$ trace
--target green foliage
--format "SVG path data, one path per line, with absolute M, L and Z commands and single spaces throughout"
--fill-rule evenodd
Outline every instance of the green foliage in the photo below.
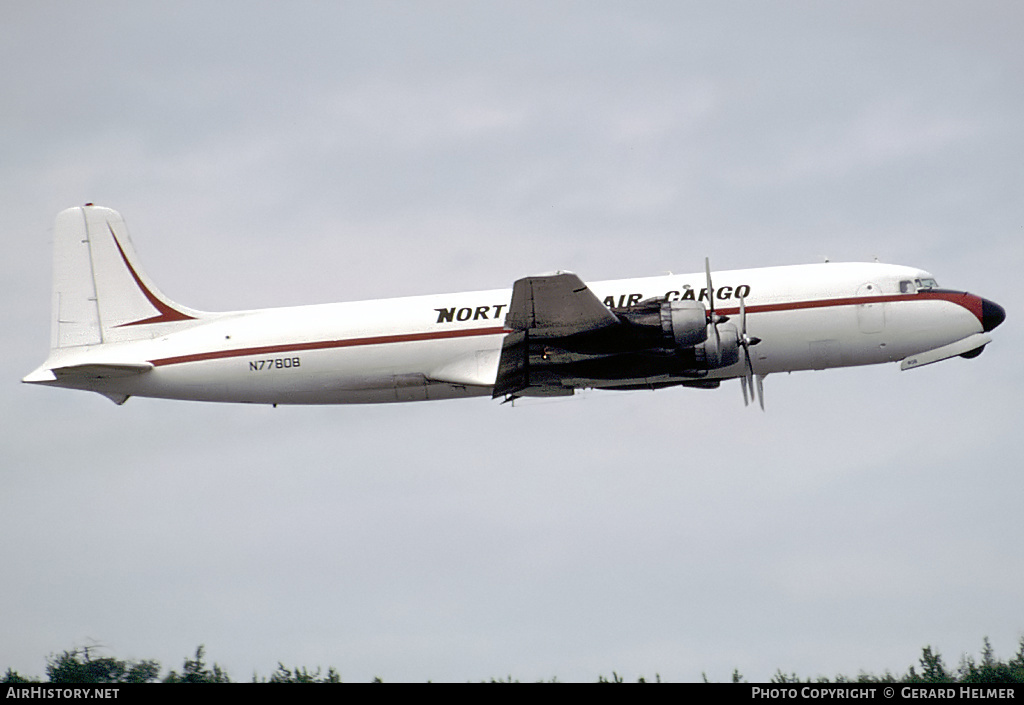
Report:
M 771 678 L 769 682 L 773 684 L 782 684 L 799 683 L 800 681 L 799 677 L 794 673 L 786 675 L 781 669 L 777 669 L 776 673 Z
M 958 670 L 959 682 L 968 683 L 1017 683 L 1024 682 L 1024 638 L 1022 638 L 1018 651 L 1014 659 L 1007 663 L 996 661 L 989 638 L 985 637 L 983 646 L 981 663 L 977 665 L 969 655 L 962 658 Z
M 231 682 L 227 674 L 216 662 L 211 669 L 207 668 L 204 659 L 204 646 L 200 645 L 197 649 L 194 659 L 185 659 L 182 673 L 180 674 L 172 670 L 164 679 L 164 683 L 226 683 Z
M 1024 683 L 1024 636 L 1020 641 L 1018 649 L 1013 658 L 1006 662 L 998 660 L 987 636 L 983 641 L 980 662 L 965 654 L 956 670 L 947 668 L 941 656 L 929 646 L 924 647 L 916 668 L 912 665 L 904 675 L 897 676 L 886 670 L 881 676 L 860 672 L 855 679 L 838 674 L 833 682 L 884 683 Z M 46 670 L 48 683 L 121 683 L 154 682 L 159 680 L 160 664 L 154 660 L 133 661 L 94 656 L 95 647 L 84 647 L 48 656 Z M 196 650 L 194 658 L 185 658 L 182 673 L 171 670 L 162 681 L 170 683 L 231 683 L 228 673 L 216 663 L 209 667 L 205 661 L 205 647 L 201 644 Z M 330 666 L 325 675 L 319 667 L 313 671 L 301 666 L 290 670 L 280 662 L 271 677 L 261 680 L 254 676 L 254 682 L 286 683 L 341 683 L 339 672 Z M 0 682 L 6 684 L 42 682 L 7 668 Z M 801 679 L 796 673 L 786 673 L 779 669 L 771 678 L 772 683 L 782 684 L 813 681 Z M 599 675 L 599 683 L 624 683 L 624 677 L 612 670 L 611 678 Z M 746 682 L 739 670 L 735 668 L 731 675 L 731 683 Z M 491 679 L 492 684 L 520 682 L 510 675 L 505 679 Z M 813 679 L 818 682 L 829 682 L 828 678 L 820 677 Z M 706 674 L 702 673 L 703 682 L 709 682 Z M 649 682 L 641 676 L 638 683 Z M 660 674 L 656 674 L 656 682 L 661 682 Z M 557 677 L 545 682 L 559 682 Z M 383 682 L 378 676 L 372 682 Z
M 922 673 L 918 675 L 912 665 L 904 682 L 917 683 L 947 683 L 952 682 L 951 674 L 947 671 L 940 655 L 932 652 L 931 646 L 925 646 L 919 663 L 922 669 Z
M 47 659 L 47 680 L 52 683 L 141 683 L 155 681 L 159 674 L 159 663 L 147 660 L 136 662 L 119 660 L 111 657 L 93 658 L 89 647 L 64 652 L 58 656 L 52 655 Z
M 613 671 L 611 680 L 603 675 L 599 675 L 597 683 L 623 683 L 625 682 L 624 678 L 615 671 Z M 636 683 L 646 683 L 650 682 L 643 676 L 639 676 Z M 654 682 L 661 683 L 660 674 L 656 673 Z M 556 677 L 546 682 L 559 682 Z
M 34 683 L 39 683 L 42 681 L 27 678 L 20 675 L 19 673 L 8 668 L 0 682 L 0 684 Z
M 334 667 L 330 667 L 326 675 L 321 678 L 321 670 L 319 666 L 313 674 L 304 667 L 291 670 L 287 668 L 279 661 L 277 669 L 266 682 L 277 683 L 342 683 L 340 676 Z
M 918 663 L 920 672 L 913 666 L 909 667 L 907 673 L 901 676 L 895 676 L 887 669 L 881 677 L 861 672 L 855 682 L 864 683 L 927 683 L 931 684 L 944 683 L 1024 683 L 1024 637 L 1021 638 L 1017 654 L 1007 663 L 996 660 L 989 638 L 983 640 L 982 658 L 980 664 L 976 663 L 973 658 L 965 655 L 955 672 L 947 668 L 941 656 L 929 646 L 924 647 Z M 836 682 L 843 680 L 842 676 L 837 676 Z

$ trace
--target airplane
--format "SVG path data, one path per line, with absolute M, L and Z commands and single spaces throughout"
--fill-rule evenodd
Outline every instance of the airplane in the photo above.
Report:
M 162 294 L 140 266 L 121 214 L 91 203 L 61 211 L 55 221 L 51 346 L 48 360 L 22 380 L 27 383 L 98 392 L 120 405 L 133 396 L 202 401 L 271 404 L 328 404 L 398 402 L 485 396 L 510 401 L 523 397 L 568 396 L 578 389 L 633 390 L 678 386 L 712 390 L 726 380 L 739 379 L 746 404 L 756 400 L 764 408 L 763 380 L 768 374 L 895 362 L 905 371 L 954 357 L 975 358 L 991 340 L 989 333 L 1006 318 L 1003 307 L 967 292 L 939 288 L 934 277 L 919 268 L 877 263 L 818 263 L 713 272 L 707 259 L 702 273 L 584 283 L 575 273 L 563 271 L 520 279 L 509 289 L 279 308 L 212 313 L 181 306 Z

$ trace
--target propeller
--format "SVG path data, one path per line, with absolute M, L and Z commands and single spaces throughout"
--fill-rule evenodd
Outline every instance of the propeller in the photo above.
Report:
M 756 375 L 756 391 L 755 387 L 755 375 L 749 348 L 760 343 L 761 339 L 747 334 L 745 297 L 740 296 L 740 331 L 739 342 L 744 352 L 744 376 L 740 379 L 744 398 L 745 406 L 749 405 L 751 399 L 759 399 L 761 410 L 764 411 L 763 380 L 765 375 Z
M 715 314 L 714 305 L 714 290 L 712 284 L 710 265 L 709 258 L 705 257 L 706 278 L 708 297 L 708 315 L 709 323 L 713 331 L 715 343 L 714 352 L 716 361 L 721 358 L 721 339 L 717 324 L 721 322 Z
M 763 382 L 765 375 L 761 374 L 755 374 L 750 353 L 750 347 L 760 343 L 761 339 L 755 336 L 751 336 L 747 333 L 745 297 L 739 296 L 740 304 L 739 310 L 740 318 L 739 345 L 743 348 L 744 356 L 744 375 L 740 379 L 744 398 L 745 406 L 749 405 L 752 400 L 757 399 L 763 412 L 764 409 Z M 709 258 L 705 257 L 705 267 L 708 297 L 708 319 L 714 335 L 714 355 L 717 360 L 721 360 L 721 337 L 717 325 L 728 320 L 727 316 L 720 316 L 715 313 L 714 304 L 714 295 Z

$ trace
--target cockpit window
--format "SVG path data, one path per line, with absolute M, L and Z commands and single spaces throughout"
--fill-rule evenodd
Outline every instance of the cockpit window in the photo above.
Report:
M 919 278 L 912 280 L 904 280 L 900 281 L 900 293 L 916 293 L 917 291 L 934 289 L 938 288 L 938 284 L 934 278 Z

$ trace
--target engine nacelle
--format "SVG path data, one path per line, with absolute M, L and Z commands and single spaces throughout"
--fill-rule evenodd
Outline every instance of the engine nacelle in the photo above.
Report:
M 718 326 L 718 343 L 710 324 L 705 331 L 706 341 L 694 348 L 697 362 L 707 369 L 715 369 L 730 366 L 740 361 L 740 353 L 739 332 L 734 325 L 721 322 Z
M 691 347 L 699 345 L 707 340 L 709 334 L 706 311 L 703 304 L 693 301 L 662 302 L 660 309 L 661 328 L 665 339 L 677 347 Z

